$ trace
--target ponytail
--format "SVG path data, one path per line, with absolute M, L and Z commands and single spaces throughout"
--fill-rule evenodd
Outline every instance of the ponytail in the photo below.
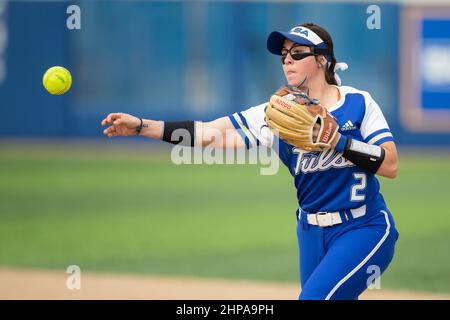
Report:
M 325 79 L 328 84 L 333 85 L 338 85 L 335 75 L 336 58 L 335 58 L 333 54 L 331 57 L 331 61 L 328 63 L 327 64 L 327 68 L 325 68 Z

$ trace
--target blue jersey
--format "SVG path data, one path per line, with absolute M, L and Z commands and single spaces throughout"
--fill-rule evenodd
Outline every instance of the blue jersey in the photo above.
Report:
M 309 152 L 293 146 L 276 136 L 268 129 L 264 119 L 266 102 L 244 111 L 232 114 L 229 118 L 244 140 L 248 149 L 261 144 L 274 148 L 277 152 L 282 162 L 286 165 L 294 179 L 299 207 L 307 212 L 334 211 L 357 208 L 376 198 L 379 194 L 379 183 L 375 175 L 355 165 L 335 150 L 329 150 L 322 152 Z M 380 108 L 369 93 L 346 86 L 338 87 L 341 99 L 327 110 L 336 118 L 341 134 L 369 144 L 379 145 L 387 141 L 393 141 L 393 137 Z

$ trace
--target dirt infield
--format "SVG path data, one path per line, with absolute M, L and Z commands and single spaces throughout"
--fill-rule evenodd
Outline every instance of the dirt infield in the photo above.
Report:
M 81 289 L 67 290 L 66 283 L 69 275 L 63 272 L 39 270 L 0 268 L 0 299 L 142 299 L 157 300 L 162 299 L 185 300 L 190 299 L 194 300 L 201 299 L 214 300 L 218 299 L 229 300 L 233 299 L 244 300 L 256 299 L 258 300 L 283 299 L 287 300 L 296 299 L 298 295 L 298 287 L 294 284 L 229 280 L 166 277 L 126 275 L 120 274 L 81 273 Z M 362 295 L 361 299 L 409 299 L 413 300 L 436 299 L 450 299 L 450 295 L 443 295 L 430 293 L 384 290 L 369 290 Z

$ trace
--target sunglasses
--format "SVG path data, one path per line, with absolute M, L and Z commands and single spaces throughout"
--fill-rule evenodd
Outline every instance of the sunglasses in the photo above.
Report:
M 300 46 L 294 46 L 289 49 L 286 48 L 282 48 L 281 53 L 281 60 L 282 64 L 285 64 L 285 60 L 288 54 L 290 54 L 293 60 L 294 60 L 298 61 L 310 56 L 316 56 L 322 54 L 327 54 L 328 50 L 327 49 L 323 49 L 317 48 L 313 46 L 309 47 L 310 51 L 309 52 L 305 52 L 303 48 Z

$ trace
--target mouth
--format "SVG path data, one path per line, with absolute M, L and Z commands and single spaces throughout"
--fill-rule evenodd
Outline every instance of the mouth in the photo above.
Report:
M 286 74 L 287 75 L 289 75 L 287 76 L 297 73 L 295 71 L 289 70 L 291 71 L 287 71 Z

